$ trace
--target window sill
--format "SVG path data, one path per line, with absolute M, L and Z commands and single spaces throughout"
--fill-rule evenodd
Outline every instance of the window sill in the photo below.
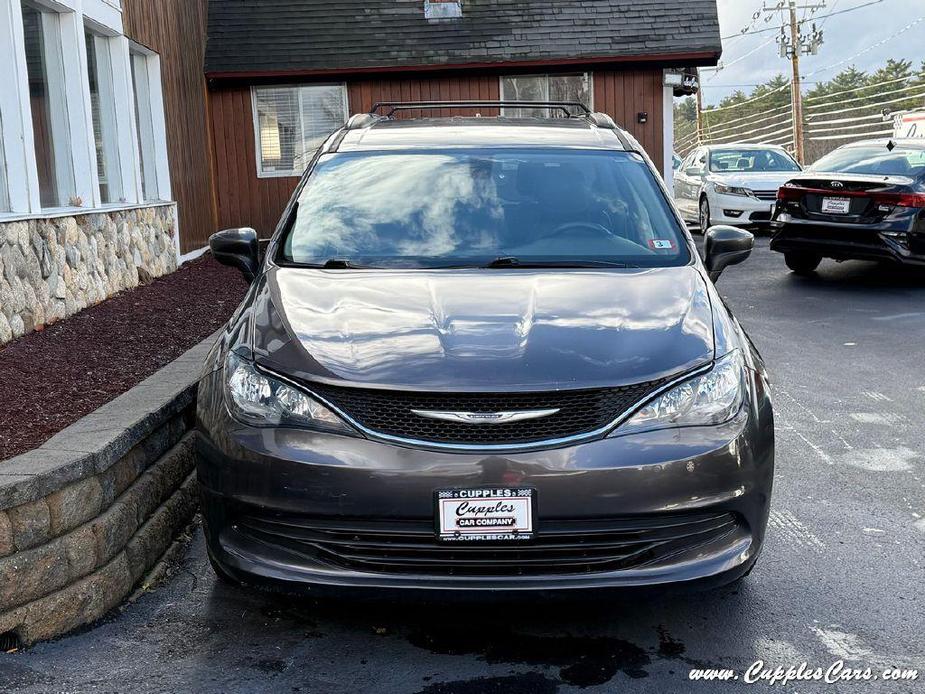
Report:
M 301 178 L 304 172 L 266 172 L 258 171 L 257 175 L 258 179 L 271 178 Z
M 49 208 L 33 213 L 20 213 L 0 212 L 0 223 L 12 222 L 36 219 L 45 219 L 95 214 L 101 214 L 155 207 L 175 205 L 175 201 L 152 201 L 139 203 L 121 204 L 121 203 L 105 205 L 97 207 L 65 207 Z

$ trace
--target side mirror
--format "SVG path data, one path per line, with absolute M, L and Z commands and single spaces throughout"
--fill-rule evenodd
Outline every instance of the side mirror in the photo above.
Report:
M 689 167 L 685 170 L 685 174 L 689 176 L 694 176 L 694 177 L 702 175 L 702 169 L 695 167 Z
M 238 268 L 248 282 L 252 282 L 256 276 L 259 265 L 258 254 L 258 243 L 256 231 L 251 228 L 243 227 L 223 230 L 211 235 L 209 239 L 209 247 L 216 260 L 222 264 Z
M 705 234 L 704 249 L 704 263 L 712 281 L 716 282 L 723 271 L 728 266 L 741 263 L 749 257 L 754 245 L 754 236 L 750 232 L 730 226 L 717 225 L 709 228 Z

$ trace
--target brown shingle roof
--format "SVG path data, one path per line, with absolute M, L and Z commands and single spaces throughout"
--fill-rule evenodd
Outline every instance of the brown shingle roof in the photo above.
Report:
M 328 71 L 371 71 L 384 68 L 435 67 L 508 63 L 521 64 L 636 59 L 649 57 L 660 62 L 673 62 L 673 55 L 686 64 L 715 64 L 721 52 L 716 0 L 463 0 L 463 18 L 430 22 L 424 18 L 424 0 L 210 0 L 206 72 L 212 76 L 236 73 L 306 73 Z

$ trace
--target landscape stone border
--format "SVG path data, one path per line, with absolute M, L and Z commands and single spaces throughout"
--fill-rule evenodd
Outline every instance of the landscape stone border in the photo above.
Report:
M 145 205 L 113 210 L 89 209 L 63 215 L 0 221 L 0 344 L 4 343 L 96 304 L 115 294 L 176 270 L 178 258 L 177 231 L 177 209 L 175 203 L 149 203 Z
M 0 462 L 0 642 L 26 645 L 61 635 L 76 627 L 97 620 L 119 604 L 158 561 L 196 511 L 194 424 L 196 389 L 203 361 L 216 336 L 212 336 L 133 388 L 54 436 L 39 448 Z

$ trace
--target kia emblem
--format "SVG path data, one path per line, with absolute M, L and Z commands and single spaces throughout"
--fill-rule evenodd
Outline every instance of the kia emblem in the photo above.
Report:
M 830 187 L 834 189 L 843 189 L 845 186 L 845 184 L 839 181 L 833 181 L 830 183 Z

